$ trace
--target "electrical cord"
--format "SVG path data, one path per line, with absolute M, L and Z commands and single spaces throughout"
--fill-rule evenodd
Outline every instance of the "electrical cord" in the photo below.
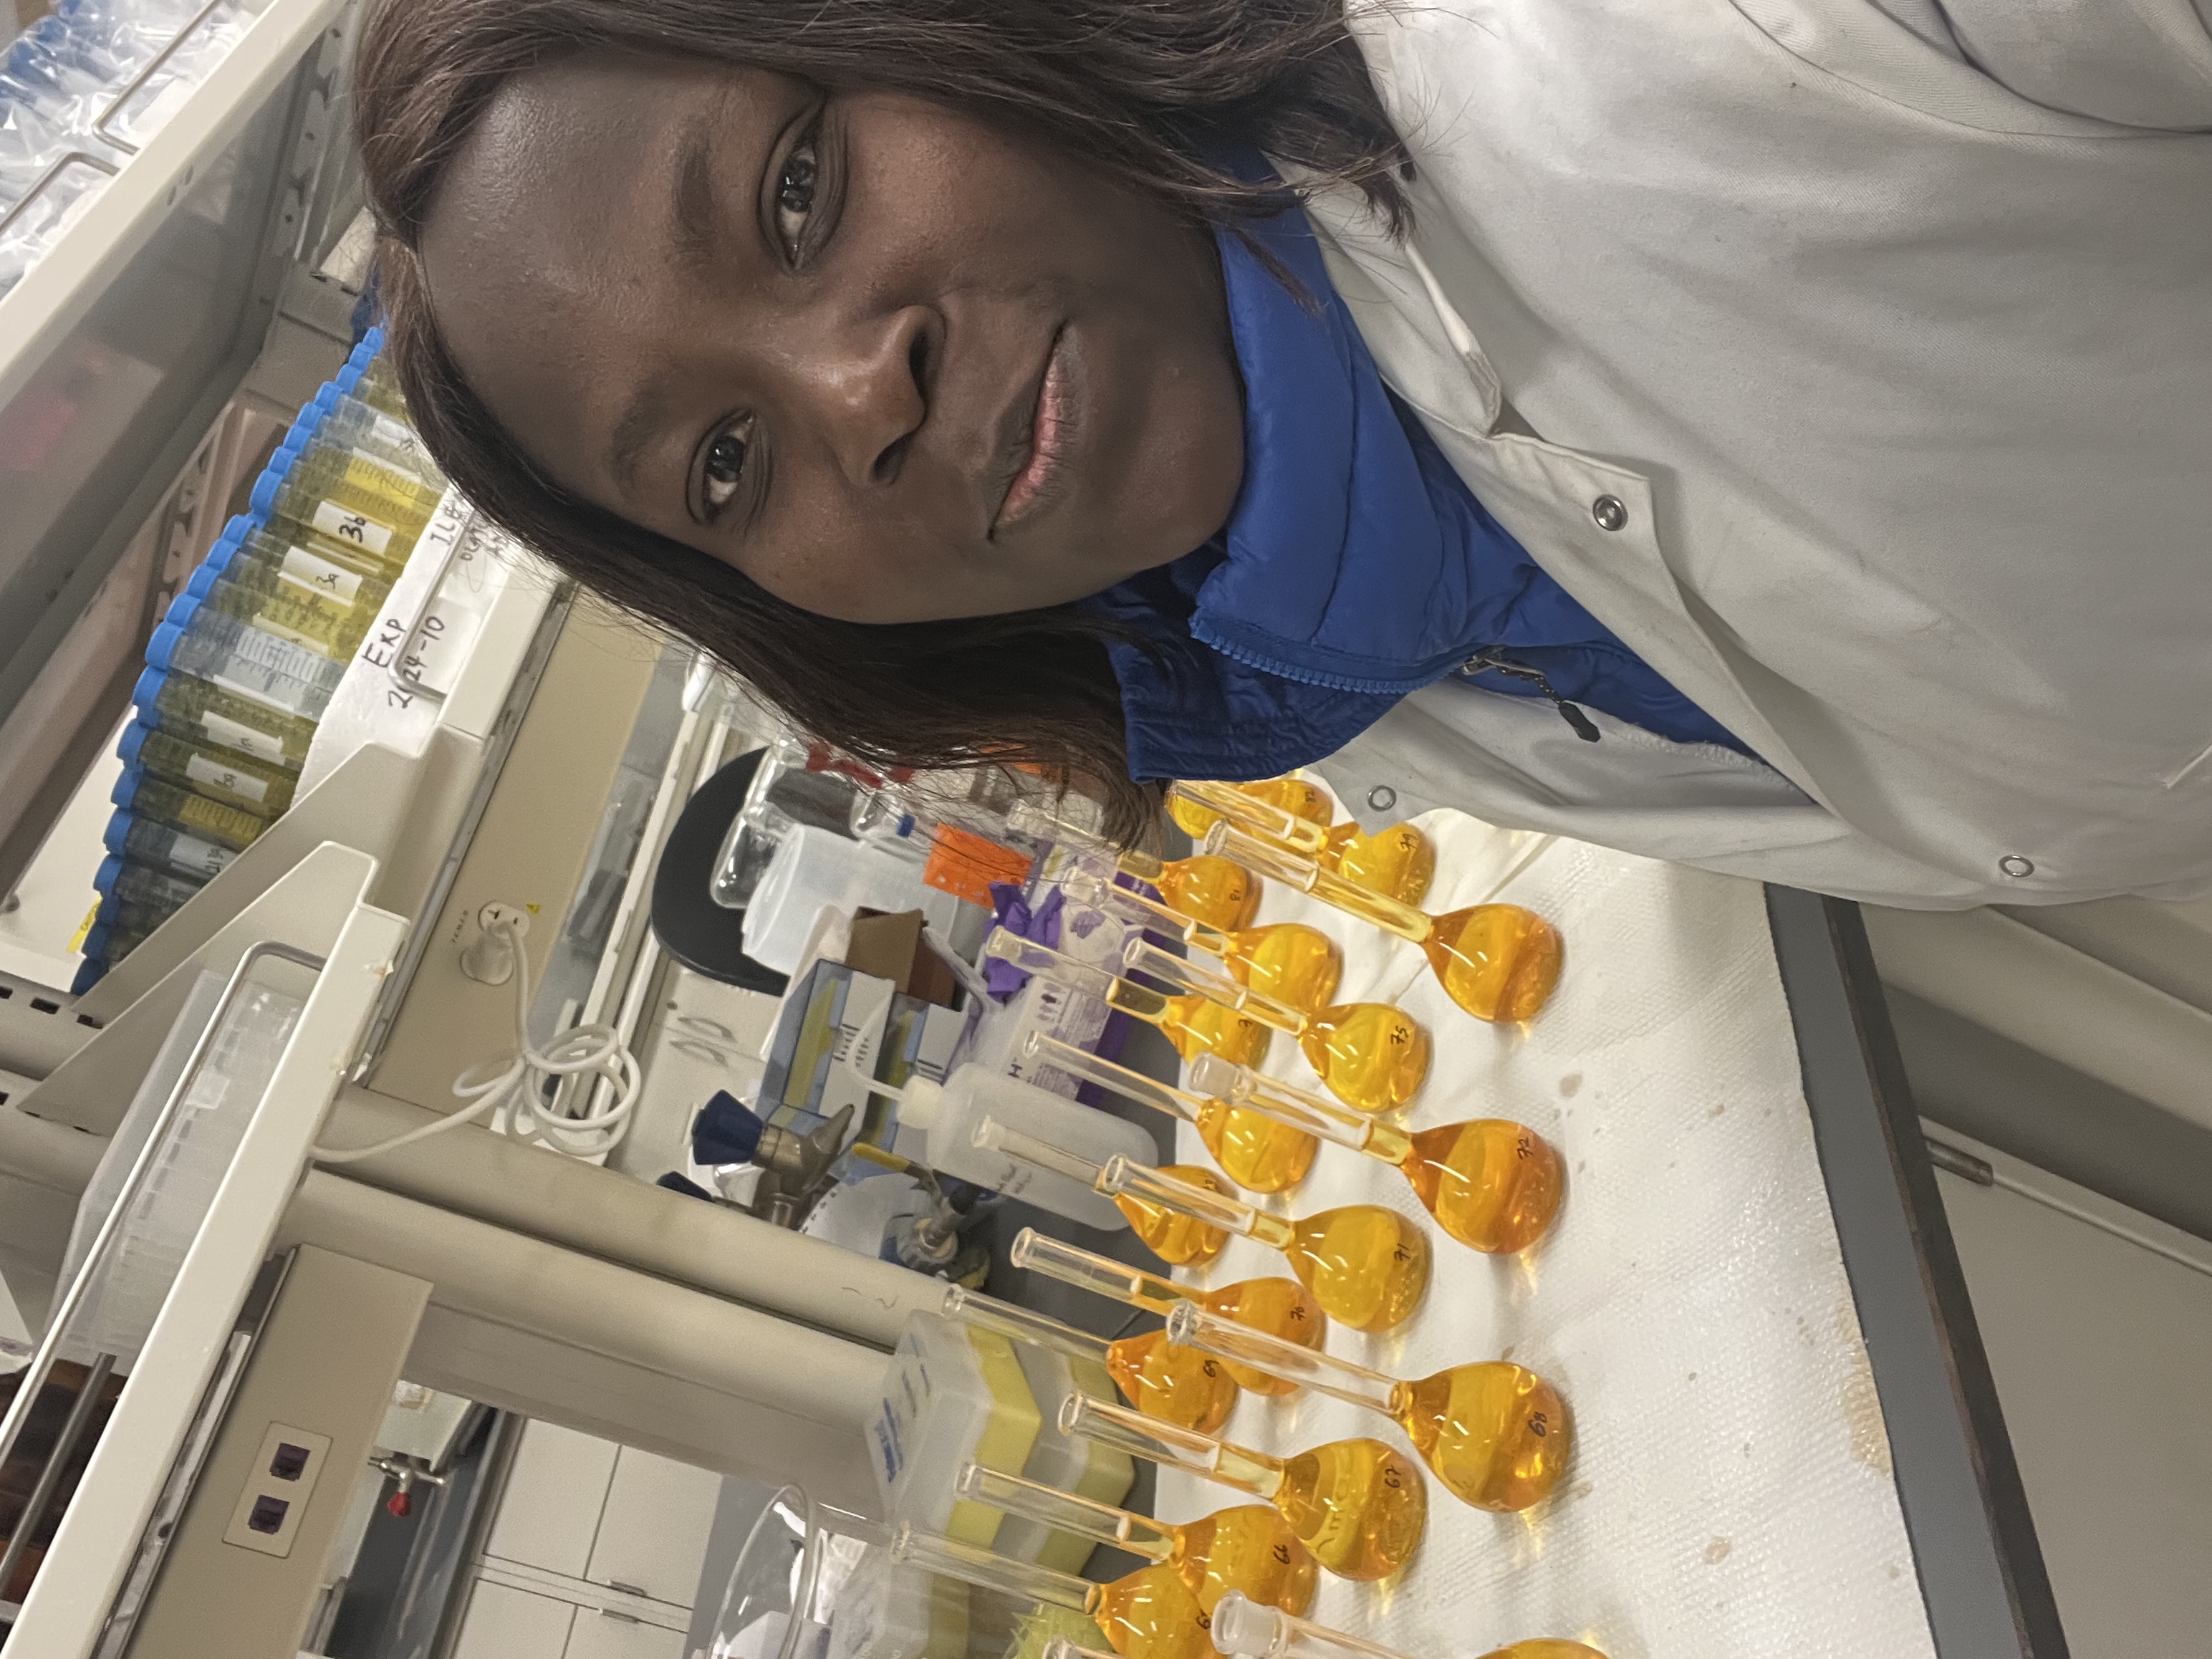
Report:
M 574 1027 L 540 1052 L 528 1037 L 531 987 L 527 957 L 511 922 L 501 918 L 491 926 L 505 936 L 513 956 L 517 999 L 515 1050 L 471 1066 L 453 1079 L 453 1094 L 469 1103 L 457 1112 L 369 1146 L 345 1149 L 313 1147 L 314 1161 L 342 1165 L 394 1151 L 491 1115 L 495 1129 L 569 1156 L 588 1158 L 611 1151 L 626 1133 L 641 1080 L 641 1068 L 613 1026 L 600 1022 Z M 611 1085 L 614 1097 L 604 1110 L 575 1118 L 547 1115 L 538 1101 L 543 1080 L 569 1076 L 603 1079 Z

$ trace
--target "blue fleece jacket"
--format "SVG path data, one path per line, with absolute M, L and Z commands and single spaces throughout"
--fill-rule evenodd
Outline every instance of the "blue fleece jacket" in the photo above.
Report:
M 1218 235 L 1229 312 L 1245 394 L 1245 475 L 1228 525 L 1211 543 L 1176 562 L 1136 576 L 1085 602 L 1085 609 L 1139 631 L 1155 648 L 1117 642 L 1109 648 L 1123 699 L 1133 776 L 1259 779 L 1322 758 L 1355 738 L 1405 695 L 1449 676 L 1485 650 L 1509 665 L 1473 675 L 1473 686 L 1589 706 L 1673 739 L 1742 745 L 1652 670 L 1547 575 L 1474 496 L 1413 414 L 1384 385 L 1347 308 L 1334 291 L 1304 216 L 1295 208 L 1247 228 L 1307 292 L 1294 295 L 1237 235 Z

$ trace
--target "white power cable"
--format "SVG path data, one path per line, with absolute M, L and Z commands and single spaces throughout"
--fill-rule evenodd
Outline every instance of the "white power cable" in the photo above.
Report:
M 571 1156 L 592 1157 L 611 1150 L 625 1134 L 641 1080 L 641 1068 L 613 1026 L 599 1023 L 580 1025 L 561 1035 L 543 1052 L 532 1046 L 528 1033 L 531 993 L 528 961 L 511 920 L 495 919 L 489 930 L 503 933 L 513 954 L 517 995 L 516 1049 L 465 1068 L 453 1081 L 453 1094 L 470 1103 L 459 1111 L 372 1146 L 350 1149 L 313 1148 L 312 1157 L 319 1163 L 342 1165 L 391 1152 L 494 1114 L 495 1125 L 506 1133 Z M 538 1099 L 543 1079 L 573 1075 L 602 1079 L 612 1086 L 612 1100 L 605 1109 L 578 1118 L 545 1115 Z

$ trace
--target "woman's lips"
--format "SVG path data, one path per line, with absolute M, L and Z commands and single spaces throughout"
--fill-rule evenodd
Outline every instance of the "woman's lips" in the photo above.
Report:
M 994 534 L 1012 527 L 1042 499 L 1061 462 L 1068 431 L 1069 398 L 1063 331 L 1055 335 L 1039 388 L 1031 420 L 1028 457 L 1012 479 L 992 528 Z

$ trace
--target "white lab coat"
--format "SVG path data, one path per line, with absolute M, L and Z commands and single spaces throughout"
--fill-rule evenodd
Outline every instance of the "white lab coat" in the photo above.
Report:
M 1659 671 L 1771 764 L 1600 721 L 1603 741 L 1581 743 L 1549 707 L 1449 681 L 1415 695 L 1319 769 L 1370 825 L 1435 805 L 1700 866 L 1892 904 L 2051 903 L 2130 892 L 2180 898 L 2212 887 L 2212 33 L 2187 0 L 1356 0 L 1353 30 L 1419 171 L 1413 250 L 1392 244 L 1346 191 L 1323 191 L 1311 211 L 1334 276 L 1381 367 L 1483 501 L 1553 575 Z

